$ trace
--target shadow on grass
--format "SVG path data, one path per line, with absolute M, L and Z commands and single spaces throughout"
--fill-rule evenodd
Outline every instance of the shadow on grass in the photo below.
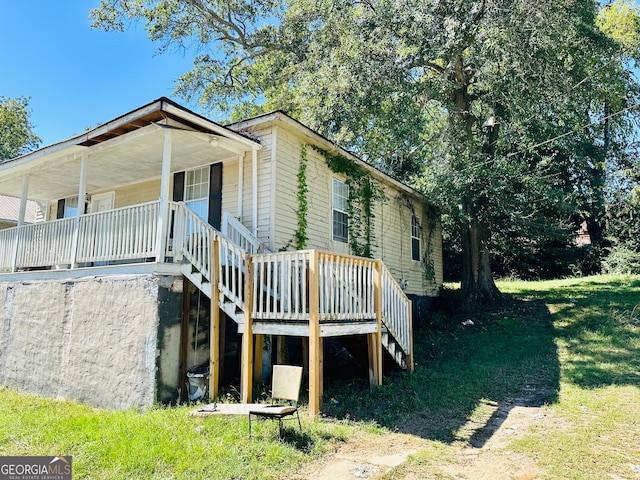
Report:
M 536 407 L 557 402 L 560 380 L 584 388 L 596 388 L 609 385 L 640 385 L 640 279 L 597 277 L 593 280 L 566 281 L 545 290 L 523 288 L 515 295 L 505 295 L 504 303 L 490 310 L 463 316 L 453 310 L 433 316 L 431 323 L 415 333 L 416 373 L 396 372 L 386 376 L 383 387 L 368 391 L 366 381 L 330 382 L 325 389 L 325 415 L 375 422 L 389 429 L 447 443 L 463 442 L 479 448 L 495 433 L 514 407 Z M 473 326 L 463 326 L 462 321 L 473 319 Z M 562 348 L 562 366 L 558 350 Z
M 547 294 L 547 302 L 554 313 L 557 340 L 570 354 L 565 360 L 562 371 L 563 379 L 582 388 L 596 388 L 612 385 L 625 385 L 640 386 L 640 280 L 636 279 L 629 281 L 613 281 L 605 283 L 593 281 L 551 290 Z
M 420 436 L 424 438 L 448 443 L 463 441 L 481 447 L 500 426 L 512 408 L 516 406 L 538 406 L 556 401 L 559 388 L 560 369 L 555 341 L 556 334 L 551 315 L 544 302 L 539 300 L 519 300 L 509 297 L 497 309 L 477 313 L 472 316 L 456 317 L 423 328 L 415 334 L 415 373 L 397 372 L 386 376 L 384 385 L 372 391 L 367 390 L 365 381 L 338 382 L 328 383 L 325 392 L 325 415 L 375 422 L 391 430 Z M 462 321 L 473 319 L 473 326 L 463 326 Z

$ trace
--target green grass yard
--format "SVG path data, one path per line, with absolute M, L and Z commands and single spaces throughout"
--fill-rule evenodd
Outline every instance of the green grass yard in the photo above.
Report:
M 443 298 L 443 312 L 433 316 L 415 334 L 416 373 L 395 372 L 386 376 L 383 387 L 369 392 L 364 381 L 343 381 L 326 384 L 324 416 L 312 423 L 304 416 L 302 434 L 289 428 L 283 442 L 278 440 L 275 424 L 259 423 L 256 438 L 249 440 L 246 418 L 191 418 L 187 414 L 192 407 L 156 408 L 144 412 L 100 410 L 69 401 L 47 399 L 0 388 L 0 455 L 73 455 L 74 478 L 111 479 L 191 478 L 248 479 L 289 478 L 303 466 L 350 442 L 361 446 L 381 441 L 397 432 L 420 438 L 423 449 L 383 478 L 453 479 L 452 465 L 463 478 L 471 478 L 457 462 L 456 455 L 464 448 L 482 448 L 494 435 L 497 409 L 508 412 L 515 399 L 543 409 L 554 423 L 535 422 L 504 448 L 536 466 L 534 478 L 563 479 L 640 478 L 640 277 L 603 276 L 545 282 L 500 282 L 506 300 L 495 308 L 471 314 L 456 310 L 456 292 L 447 291 Z M 472 319 L 473 325 L 462 325 Z

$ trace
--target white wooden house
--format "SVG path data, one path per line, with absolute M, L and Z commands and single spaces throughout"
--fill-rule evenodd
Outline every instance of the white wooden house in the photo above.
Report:
M 223 127 L 163 97 L 76 137 L 38 150 L 0 165 L 0 194 L 19 198 L 24 213 L 27 200 L 48 206 L 46 221 L 27 225 L 21 217 L 18 226 L 0 231 L 0 294 L 5 306 L 0 322 L 0 383 L 53 396 L 71 397 L 110 407 L 142 406 L 174 399 L 185 380 L 187 369 L 197 363 L 209 362 L 209 396 L 217 396 L 225 361 L 230 362 L 229 338 L 238 337 L 242 400 L 251 401 L 253 381 L 262 374 L 263 351 L 273 351 L 274 359 L 282 360 L 283 338 L 303 338 L 304 363 L 309 365 L 309 412 L 316 415 L 322 404 L 324 338 L 360 335 L 367 338 L 370 381 L 381 383 L 383 357 L 405 369 L 413 369 L 411 299 L 436 297 L 442 282 L 441 234 L 438 218 L 423 195 L 381 173 L 280 111 Z M 369 191 L 355 196 L 359 182 L 368 181 Z M 369 258 L 353 255 L 353 249 L 370 254 Z

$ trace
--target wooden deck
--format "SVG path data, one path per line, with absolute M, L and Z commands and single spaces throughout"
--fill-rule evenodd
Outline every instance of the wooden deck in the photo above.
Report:
M 222 312 L 234 320 L 242 334 L 242 396 L 245 403 L 251 403 L 254 365 L 254 341 L 260 342 L 263 335 L 289 335 L 309 337 L 309 411 L 313 415 L 320 411 L 322 392 L 322 338 L 343 335 L 368 335 L 370 381 L 380 385 L 382 381 L 382 348 L 386 349 L 401 367 L 413 370 L 411 304 L 382 261 L 315 250 L 270 253 L 242 224 L 224 215 L 221 231 L 216 230 L 196 216 L 182 203 L 169 202 L 167 211 L 163 212 L 159 201 L 109 211 L 13 228 L 0 231 L 0 275 L 39 269 L 70 269 L 76 272 L 85 268 L 88 272 L 97 265 L 103 268 L 147 263 L 180 265 L 181 272 L 220 308 L 211 308 L 210 391 L 213 398 L 218 394 L 219 342 L 220 317 Z

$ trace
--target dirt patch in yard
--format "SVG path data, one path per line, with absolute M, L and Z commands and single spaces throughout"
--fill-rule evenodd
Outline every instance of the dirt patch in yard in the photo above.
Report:
M 551 430 L 561 428 L 563 424 L 544 403 L 550 392 L 529 387 L 522 395 L 498 404 L 490 404 L 492 412 L 487 420 L 470 420 L 456 432 L 457 440 L 447 446 L 418 436 L 396 433 L 382 434 L 372 440 L 371 435 L 367 435 L 366 439 L 356 436 L 315 462 L 304 466 L 293 478 L 323 480 L 384 479 L 514 480 L 530 480 L 541 478 L 544 473 L 536 464 L 535 460 L 510 449 L 513 441 L 524 436 L 534 427 Z M 414 416 L 415 422 L 429 422 L 428 418 Z M 420 431 L 420 425 L 412 425 L 412 431 Z M 424 425 L 424 431 L 428 430 L 430 426 Z

